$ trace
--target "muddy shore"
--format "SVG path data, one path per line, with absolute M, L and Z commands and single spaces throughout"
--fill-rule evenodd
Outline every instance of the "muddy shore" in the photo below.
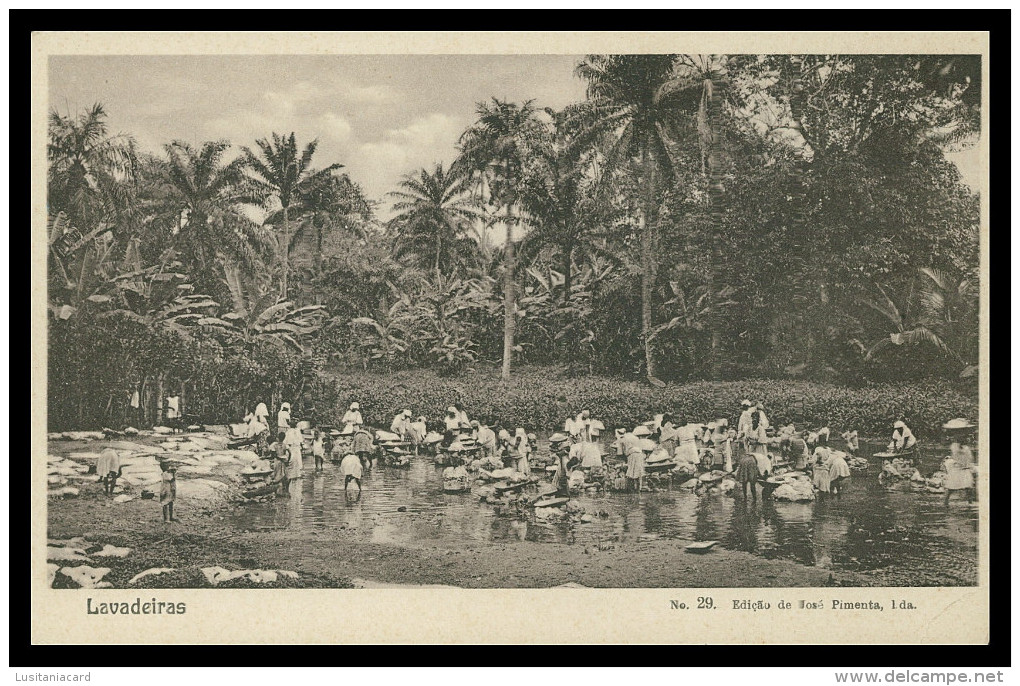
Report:
M 763 587 L 849 585 L 867 585 L 858 575 L 805 566 L 791 561 L 763 559 L 752 554 L 718 548 L 699 556 L 683 550 L 691 541 L 664 539 L 604 546 L 552 544 L 527 541 L 481 544 L 403 546 L 363 542 L 347 530 L 302 531 L 289 529 L 265 531 L 242 530 L 231 526 L 226 515 L 235 505 L 226 502 L 180 513 L 181 522 L 168 526 L 161 522 L 158 501 L 140 500 L 116 504 L 102 494 L 99 484 L 85 484 L 79 497 L 49 501 L 49 539 L 85 538 L 88 542 L 130 547 L 133 553 L 126 557 L 102 562 L 112 570 L 107 579 L 118 588 L 140 571 L 154 567 L 193 568 L 216 565 L 231 568 L 283 569 L 298 572 L 300 583 L 290 582 L 287 586 L 345 588 L 378 584 L 443 585 L 470 588 L 540 588 L 571 584 L 599 588 L 622 587 L 725 587 L 754 585 Z M 187 577 L 164 578 L 157 586 L 204 585 L 187 581 L 200 578 L 194 572 Z

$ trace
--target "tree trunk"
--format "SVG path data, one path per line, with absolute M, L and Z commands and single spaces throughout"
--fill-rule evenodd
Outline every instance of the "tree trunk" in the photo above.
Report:
M 571 251 L 570 246 L 561 246 L 561 250 L 563 254 L 564 286 L 564 305 L 569 304 L 571 298 L 572 276 Z
M 156 394 L 155 417 L 154 425 L 162 425 L 163 419 L 164 380 L 165 378 L 165 373 L 161 372 L 157 378 Z
M 321 305 L 322 273 L 322 257 L 324 238 L 323 232 L 324 227 L 316 226 L 317 248 L 313 257 L 315 274 L 314 305 Z
M 281 296 L 284 301 L 288 296 L 289 251 L 289 223 L 288 206 L 283 206 L 283 242 L 281 248 L 282 276 L 281 277 Z
M 641 244 L 642 266 L 641 282 L 642 300 L 642 336 L 645 350 L 646 374 L 649 380 L 654 386 L 662 383 L 657 377 L 657 369 L 650 337 L 653 325 L 652 301 L 656 274 L 656 268 L 653 242 L 655 225 L 655 161 L 650 149 L 650 142 L 646 140 L 642 150 L 642 168 L 644 175 L 644 199 L 641 220 Z
M 515 324 L 514 271 L 514 246 L 512 238 L 513 216 L 513 205 L 508 203 L 507 207 L 505 259 L 504 274 L 504 345 L 501 377 L 504 381 L 510 378 L 511 363 L 514 344 Z

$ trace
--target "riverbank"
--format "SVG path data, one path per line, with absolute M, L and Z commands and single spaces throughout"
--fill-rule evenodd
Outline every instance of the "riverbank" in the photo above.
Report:
M 388 584 L 477 588 L 610 587 L 957 586 L 977 583 L 977 507 L 958 498 L 948 507 L 939 493 L 882 487 L 874 470 L 854 475 L 841 497 L 798 503 L 762 499 L 749 503 L 736 495 L 653 484 L 647 493 L 586 492 L 577 494 L 570 514 L 486 503 L 481 480 L 467 493 L 445 493 L 441 468 L 423 454 L 401 469 L 377 465 L 365 475 L 361 498 L 346 490 L 337 465 L 328 462 L 320 473 L 306 457 L 303 476 L 292 484 L 290 497 L 241 498 L 267 464 L 247 450 L 227 450 L 225 429 L 212 427 L 210 431 L 173 436 L 142 433 L 127 440 L 92 438 L 51 440 L 48 449 L 48 555 L 54 587 L 76 586 L 62 569 L 83 566 L 107 570 L 92 583 L 131 588 L 287 587 L 342 588 Z M 177 523 L 164 525 L 158 500 L 159 462 L 167 458 L 179 464 Z M 92 469 L 104 447 L 114 447 L 121 455 L 123 474 L 114 497 L 105 496 Z M 689 543 L 718 540 L 713 550 L 700 556 L 684 550 Z M 137 575 L 152 569 L 168 570 L 131 582 Z
M 411 546 L 365 542 L 349 530 L 246 530 L 230 525 L 227 515 L 236 506 L 228 503 L 180 513 L 181 521 L 170 528 L 161 522 L 158 502 L 141 500 L 114 505 L 96 486 L 85 486 L 81 496 L 49 502 L 49 539 L 82 538 L 99 546 L 108 544 L 132 549 L 127 557 L 102 561 L 112 571 L 104 578 L 116 587 L 124 587 L 133 576 L 151 568 L 195 569 L 216 566 L 232 569 L 279 569 L 296 572 L 299 578 L 270 586 L 351 588 L 355 579 L 367 581 L 360 584 L 441 585 L 468 588 L 542 588 L 570 584 L 596 588 L 777 587 L 857 586 L 867 584 L 858 574 L 831 571 L 784 560 L 766 560 L 749 553 L 717 548 L 704 555 L 689 554 L 683 547 L 693 541 L 662 539 L 606 545 L 573 545 L 524 541 L 489 544 L 471 543 Z M 195 573 L 162 578 L 153 575 L 145 585 L 206 587 Z M 237 582 L 223 587 L 239 587 Z

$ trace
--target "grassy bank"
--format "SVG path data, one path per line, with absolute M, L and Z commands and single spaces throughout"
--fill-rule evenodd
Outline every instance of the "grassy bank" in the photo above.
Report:
M 894 419 L 903 415 L 919 438 L 936 438 L 944 421 L 959 416 L 977 419 L 978 399 L 945 383 L 910 383 L 856 388 L 805 381 L 752 380 L 735 382 L 701 382 L 653 387 L 645 383 L 598 376 L 570 377 L 561 369 L 553 367 L 521 367 L 506 384 L 499 379 L 497 370 L 486 369 L 445 378 L 425 369 L 380 373 L 360 371 L 333 371 L 317 388 L 316 406 L 331 418 L 341 416 L 348 403 L 357 399 L 367 423 L 386 427 L 393 416 L 405 407 L 436 422 L 452 402 L 461 402 L 470 415 L 509 426 L 523 426 L 534 432 L 560 429 L 565 418 L 586 408 L 609 427 L 630 426 L 667 410 L 689 421 L 726 417 L 736 419 L 741 398 L 763 401 L 773 424 L 796 422 L 816 427 L 827 425 L 836 430 L 856 429 L 864 435 L 886 436 Z

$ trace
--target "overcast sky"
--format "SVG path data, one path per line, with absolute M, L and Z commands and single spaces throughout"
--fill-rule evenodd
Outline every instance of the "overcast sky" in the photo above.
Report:
M 516 101 L 532 98 L 537 106 L 558 108 L 584 98 L 584 83 L 573 76 L 573 69 L 583 56 L 547 55 L 496 56 L 432 55 L 424 56 L 384 55 L 376 56 L 322 56 L 54 57 L 50 66 L 50 105 L 62 113 L 75 113 L 96 101 L 104 103 L 112 132 L 132 133 L 142 148 L 153 152 L 174 138 L 196 143 L 225 137 L 237 145 L 253 145 L 255 139 L 269 136 L 271 132 L 296 132 L 299 146 L 317 137 L 320 143 L 312 164 L 318 168 L 339 161 L 370 197 L 381 199 L 406 172 L 441 161 L 447 164 L 455 157 L 457 138 L 474 119 L 476 103 L 494 97 Z
M 249 145 L 273 132 L 296 132 L 300 146 L 317 137 L 320 142 L 313 167 L 340 162 L 371 198 L 382 200 L 406 172 L 441 161 L 447 164 L 455 157 L 457 137 L 475 118 L 475 103 L 494 97 L 516 101 L 534 98 L 536 106 L 557 108 L 584 98 L 584 83 L 572 74 L 582 55 L 351 55 L 343 56 L 63 56 L 50 58 L 50 106 L 63 114 L 77 112 L 97 101 L 105 104 L 112 132 L 131 133 L 145 151 L 158 152 L 163 143 L 179 138 L 195 144 L 224 137 L 236 145 Z M 973 187 L 978 183 L 979 159 L 975 150 L 951 156 Z M 383 219 L 389 216 L 388 206 L 382 208 Z

